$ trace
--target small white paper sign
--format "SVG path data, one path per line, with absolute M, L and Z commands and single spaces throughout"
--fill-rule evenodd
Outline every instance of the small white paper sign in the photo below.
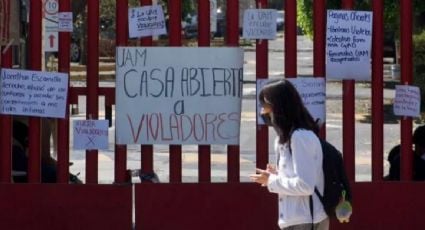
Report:
M 305 106 L 312 116 L 314 120 L 319 119 L 319 125 L 323 124 L 326 118 L 326 102 L 325 104 L 326 96 L 326 84 L 324 78 L 300 77 L 295 78 L 287 78 L 286 80 L 290 81 L 294 85 L 301 97 Z M 258 96 L 261 89 L 270 81 L 275 81 L 273 80 L 266 79 L 257 80 L 257 118 L 258 124 L 264 124 L 264 120 L 260 117 L 261 107 Z
M 72 12 L 59 12 L 58 15 L 58 31 L 61 32 L 72 32 L 73 30 L 73 17 Z
M 73 123 L 73 145 L 74 149 L 78 150 L 93 149 L 108 149 L 108 120 L 75 120 Z
M 420 108 L 421 100 L 420 91 L 419 87 L 406 85 L 396 85 L 396 90 L 393 109 L 395 115 L 399 116 L 420 117 Z
M 0 114 L 21 115 L 41 117 L 64 118 L 67 100 L 68 84 L 68 74 L 53 72 L 29 71 L 14 69 L 1 69 L 0 88 Z
M 243 38 L 248 39 L 276 39 L 276 29 L 277 31 L 276 25 L 277 11 L 273 9 L 248 9 L 244 11 L 243 30 Z
M 128 16 L 129 18 L 129 37 L 132 38 L 152 36 L 162 35 L 167 33 L 166 30 L 166 25 L 163 10 L 161 5 L 153 5 L 151 6 L 145 6 L 141 7 L 129 8 Z
M 371 49 L 372 27 L 372 12 L 364 11 L 330 10 L 328 10 L 327 15 L 326 49 L 326 69 L 327 79 L 338 79 L 371 80 Z

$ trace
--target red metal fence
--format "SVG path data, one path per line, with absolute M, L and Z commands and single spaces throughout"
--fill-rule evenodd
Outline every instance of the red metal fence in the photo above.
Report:
M 127 149 L 125 145 L 115 145 L 115 176 L 113 185 L 98 185 L 98 152 L 94 150 L 86 151 L 86 185 L 68 185 L 69 167 L 69 138 L 70 116 L 67 108 L 65 119 L 58 119 L 58 184 L 40 184 L 40 118 L 30 118 L 29 184 L 11 184 L 11 116 L 0 115 L 1 132 L 0 147 L 0 229 L 132 229 L 132 186 L 125 183 L 127 176 Z M 135 184 L 135 229 L 277 229 L 277 198 L 255 184 L 240 182 L 240 147 L 236 146 L 227 146 L 227 183 L 211 183 L 211 146 L 201 144 L 198 151 L 199 160 L 198 165 L 199 183 L 182 183 L 182 145 L 169 145 L 170 165 L 170 184 Z M 373 0 L 372 9 L 374 16 L 373 25 L 372 92 L 372 182 L 355 183 L 355 124 L 354 115 L 355 85 L 353 80 L 343 80 L 343 152 L 348 175 L 353 187 L 353 204 L 354 212 L 351 223 L 342 225 L 332 222 L 332 229 L 422 229 L 421 209 L 425 208 L 424 199 L 419 199 L 425 191 L 423 183 L 410 183 L 412 163 L 410 154 L 412 122 L 411 118 L 403 118 L 401 124 L 402 166 L 402 182 L 383 182 L 383 26 L 383 0 Z M 115 88 L 99 87 L 99 0 L 89 0 L 87 4 L 88 42 L 87 87 L 69 87 L 69 104 L 77 104 L 79 94 L 87 97 L 87 118 L 98 119 L 98 95 L 105 95 L 105 107 L 110 110 L 115 103 Z M 412 83 L 412 2 L 407 0 L 400 0 L 401 36 L 401 84 Z M 296 0 L 286 0 L 285 5 L 285 77 L 297 77 L 297 39 Z M 326 13 L 325 0 L 314 0 L 314 77 L 325 77 L 325 23 Z M 42 0 L 31 0 L 29 34 L 29 69 L 41 71 L 41 18 Z M 227 16 L 226 46 L 239 46 L 239 0 L 227 0 L 226 4 Z M 168 1 L 169 23 L 169 46 L 182 46 L 181 27 L 181 14 L 182 0 Z M 116 0 L 116 46 L 128 45 L 128 0 Z M 198 0 L 199 20 L 198 46 L 210 46 L 210 29 L 209 2 Z M 268 161 L 268 127 L 259 125 L 256 134 L 257 147 L 256 154 L 256 166 L 264 168 Z M 256 79 L 268 78 L 268 41 L 256 41 Z M 59 72 L 70 73 L 69 49 L 70 43 L 70 33 L 60 33 L 59 50 Z M 146 173 L 153 172 L 153 145 L 141 145 L 142 169 Z M 10 49 L 2 53 L 1 67 L 12 67 L 12 54 Z M 70 11 L 71 0 L 59 0 L 61 12 Z M 349 9 L 354 7 L 354 0 L 342 0 L 342 8 Z M 153 46 L 153 38 L 142 38 L 141 46 Z M 256 0 L 257 8 L 267 8 L 267 0 Z M 140 0 L 141 5 L 151 5 L 152 0 Z M 326 130 L 322 130 L 322 135 L 326 136 Z

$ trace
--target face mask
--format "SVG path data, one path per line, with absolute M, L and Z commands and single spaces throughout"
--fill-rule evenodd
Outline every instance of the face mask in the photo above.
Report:
M 266 125 L 271 126 L 273 126 L 272 121 L 272 119 L 270 113 L 265 113 L 267 114 L 261 114 L 261 117 Z

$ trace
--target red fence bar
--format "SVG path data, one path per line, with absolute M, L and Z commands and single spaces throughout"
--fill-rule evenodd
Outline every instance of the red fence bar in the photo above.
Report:
M 229 0 L 227 1 L 226 16 L 226 21 L 227 25 L 226 30 L 226 42 L 227 46 L 235 46 L 235 47 L 239 46 L 239 5 L 239 1 L 235 0 Z
M 58 128 L 57 141 L 58 145 L 57 158 L 57 181 L 60 183 L 68 183 L 69 179 L 69 123 L 70 125 L 69 116 L 69 107 L 70 106 L 66 106 L 65 115 L 65 119 L 58 119 Z M 70 68 L 70 32 L 59 32 L 59 43 L 58 68 L 59 72 L 65 73 L 69 74 Z M 71 0 L 59 0 L 59 12 L 71 12 Z M 69 97 L 67 103 L 69 105 Z
M 211 28 L 210 21 L 210 5 L 209 1 L 206 1 L 198 0 L 198 21 L 199 19 L 198 28 L 198 44 L 203 47 L 206 46 L 210 46 L 210 33 L 211 35 L 210 26 Z
M 227 0 L 227 10 L 226 14 L 227 26 L 227 46 L 232 46 L 236 47 L 239 46 L 239 1 L 235 0 Z M 240 182 L 240 150 L 239 145 L 227 145 L 227 164 L 228 182 Z
M 7 183 L 11 182 L 11 172 L 12 168 L 11 159 L 11 154 L 12 150 L 11 146 L 12 137 L 11 139 L 12 133 L 12 117 L 9 115 L 0 115 L 0 126 L 2 130 L 0 136 L 0 183 Z M 10 48 L 8 50 L 4 50 L 5 47 L 2 47 L 1 52 L 2 50 L 1 57 L 1 68 L 12 68 L 12 52 Z
M 116 46 L 126 46 L 128 43 L 128 25 L 128 9 L 128 0 L 116 0 Z M 114 178 L 115 183 L 122 183 L 126 182 L 127 177 L 126 173 L 127 165 L 127 149 L 126 145 L 119 145 L 115 144 L 115 156 L 114 165 L 115 169 L 114 173 L 115 179 Z
M 372 181 L 381 181 L 383 178 L 383 126 L 384 122 L 383 117 L 383 55 L 383 36 L 384 32 L 383 9 L 384 0 L 376 0 L 372 2 L 373 14 L 373 26 L 372 49 L 372 90 L 371 95 L 373 95 L 372 100 L 372 137 L 371 135 L 372 143 Z
M 98 119 L 98 97 L 99 75 L 99 0 L 91 0 L 87 2 L 88 18 L 87 35 L 87 58 L 87 88 L 86 119 Z M 98 150 L 86 150 L 86 183 L 98 183 Z
M 256 136 L 256 168 L 265 168 L 269 161 L 268 156 L 268 148 L 269 150 L 268 141 L 268 125 L 257 125 Z M 256 40 L 256 79 L 268 79 L 268 40 Z M 257 8 L 267 8 L 267 0 L 256 0 Z M 261 111 L 257 111 L 257 115 L 258 113 Z
M 31 70 L 41 70 L 42 66 L 42 45 L 41 47 L 42 39 L 42 0 L 32 0 L 30 6 L 30 11 L 29 34 L 29 45 L 28 49 L 29 55 L 29 66 Z M 41 180 L 41 172 L 40 168 L 41 162 L 40 145 L 40 118 L 30 117 L 29 120 L 29 128 L 32 132 L 29 132 L 29 140 L 28 173 L 28 181 L 31 183 L 39 183 Z
M 314 77 L 320 77 L 324 78 L 326 75 L 325 64 L 326 56 L 325 54 L 326 50 L 325 46 L 326 42 L 325 40 L 326 32 L 326 0 L 315 0 L 313 3 L 313 18 L 314 16 L 313 22 L 314 26 L 313 37 L 314 38 L 313 43 L 313 73 Z M 322 121 L 324 122 L 322 127 L 320 130 L 320 135 L 322 138 L 326 138 L 326 121 Z
M 412 82 L 412 67 L 413 69 L 412 60 L 412 0 L 400 0 L 400 29 L 401 33 L 400 37 L 401 53 L 401 83 L 405 85 L 410 85 Z M 408 117 L 402 117 L 401 122 L 401 180 L 412 180 L 412 164 L 413 156 L 411 152 L 412 146 L 412 118 Z
M 210 24 L 210 1 L 198 0 L 198 21 L 199 19 L 198 28 L 198 45 L 201 47 L 206 47 L 210 46 L 210 33 L 211 35 L 210 29 L 211 25 Z M 198 170 L 199 182 L 211 182 L 211 145 L 198 145 Z
M 182 4 L 181 0 L 174 0 L 172 1 L 168 1 L 169 17 L 169 26 L 168 24 L 169 32 L 169 39 L 170 46 L 182 46 L 181 33 L 181 14 Z M 177 182 L 177 183 L 182 181 L 182 150 L 181 145 L 170 145 L 169 150 L 170 148 L 170 182 Z
M 152 46 L 152 38 L 150 35 L 149 37 L 145 37 L 141 38 L 141 42 L 142 46 Z M 140 4 L 143 6 L 150 5 L 152 5 L 152 0 L 140 0 Z M 118 0 L 117 1 L 118 3 Z
M 297 5 L 295 0 L 286 0 L 285 3 L 285 33 L 284 31 L 285 42 L 284 46 L 285 50 L 285 78 L 297 77 L 297 37 L 296 14 L 296 9 Z
M 141 152 L 142 156 L 141 167 L 143 173 L 150 173 L 154 172 L 153 161 L 154 163 L 153 156 L 153 145 L 141 145 Z M 151 36 L 147 37 L 142 37 L 141 42 L 142 46 L 151 46 L 153 45 L 152 38 Z M 152 0 L 141 0 L 140 2 L 142 6 L 148 5 L 152 5 Z
M 348 178 L 351 182 L 355 180 L 355 105 L 354 101 L 355 97 L 355 80 L 343 80 L 343 152 L 344 162 Z M 354 0 L 343 0 L 342 4 L 342 8 L 348 10 L 353 8 Z

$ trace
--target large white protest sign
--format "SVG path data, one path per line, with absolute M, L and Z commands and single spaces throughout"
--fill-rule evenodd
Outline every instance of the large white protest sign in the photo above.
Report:
M 315 120 L 319 119 L 319 123 L 320 125 L 324 123 L 326 118 L 326 87 L 325 78 L 299 77 L 296 78 L 287 78 L 286 80 L 290 81 L 294 85 L 301 97 L 305 106 Z M 266 84 L 271 81 L 276 81 L 276 79 L 261 79 L 257 81 L 257 124 L 265 124 L 260 115 L 261 110 L 261 106 L 258 99 L 259 93 Z
M 328 10 L 327 15 L 326 60 L 326 69 L 327 79 L 343 79 L 366 80 L 371 80 L 371 49 L 372 27 L 372 12 L 362 11 Z
M 118 144 L 239 144 L 241 102 L 243 81 L 243 50 L 239 48 L 220 48 L 146 47 L 118 47 L 116 62 L 117 75 L 116 80 L 116 138 Z
M 243 30 L 243 38 L 248 39 L 276 39 L 276 29 L 277 31 L 276 25 L 277 11 L 272 9 L 248 9 L 244 11 Z
M 73 123 L 73 145 L 74 149 L 81 150 L 102 149 L 108 149 L 108 130 L 109 120 L 75 120 Z
M 27 71 L 15 69 L 2 69 L 0 83 L 1 83 L 0 92 L 0 113 L 4 114 L 21 115 L 58 118 L 64 118 L 67 99 L 68 85 L 68 75 L 63 73 L 32 71 Z
M 393 109 L 395 115 L 401 116 L 420 117 L 420 107 L 421 101 L 420 91 L 419 87 L 406 85 L 396 85 L 396 90 L 394 102 Z
M 145 6 L 141 7 L 129 8 L 128 16 L 129 20 L 129 37 L 132 38 L 151 36 L 166 34 L 166 27 L 163 10 L 161 5 L 153 5 L 151 6 Z

